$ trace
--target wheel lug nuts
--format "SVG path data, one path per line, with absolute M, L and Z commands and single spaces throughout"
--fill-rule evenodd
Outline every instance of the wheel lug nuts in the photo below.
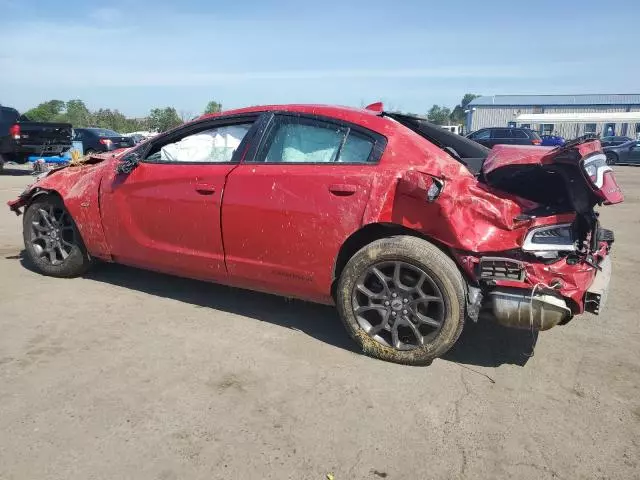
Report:
M 405 315 L 409 312 L 407 310 L 403 310 L 403 314 Z
M 397 293 L 393 293 L 392 296 L 394 298 L 398 297 L 397 296 Z
M 406 298 L 404 298 L 403 301 L 404 303 L 408 303 L 408 299 Z
M 392 312 L 392 316 L 396 317 L 394 316 L 396 316 L 396 312 L 394 312 L 396 311 Z
M 385 301 L 384 304 L 385 306 L 389 306 L 390 304 L 390 302 L 389 301 Z

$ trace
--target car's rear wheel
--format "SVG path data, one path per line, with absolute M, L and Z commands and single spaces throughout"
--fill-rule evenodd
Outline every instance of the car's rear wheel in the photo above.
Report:
M 60 198 L 55 195 L 46 195 L 35 199 L 26 210 L 23 222 L 23 233 L 26 255 L 29 261 L 43 274 L 58 277 L 75 277 L 83 274 L 91 267 L 92 261 L 88 254 L 76 225 Z
M 405 364 L 426 365 L 446 352 L 456 342 L 464 326 L 465 291 L 462 277 L 455 263 L 438 248 L 424 240 L 408 236 L 396 236 L 375 241 L 358 251 L 347 264 L 340 277 L 336 294 L 337 306 L 341 317 L 349 333 L 367 354 L 385 360 Z
M 617 164 L 618 160 L 618 155 L 613 152 L 606 152 L 606 163 L 609 165 L 613 165 Z

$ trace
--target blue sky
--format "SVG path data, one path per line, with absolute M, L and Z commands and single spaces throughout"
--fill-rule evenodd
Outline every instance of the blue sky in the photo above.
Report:
M 142 116 L 155 106 L 172 106 L 186 114 L 198 114 L 210 99 L 218 100 L 227 108 L 269 103 L 326 103 L 358 106 L 383 99 L 386 107 L 424 114 L 433 103 L 454 106 L 465 92 L 489 94 L 640 93 L 639 28 L 640 2 L 621 0 L 616 2 L 572 1 L 477 1 L 473 0 L 433 1 L 324 0 L 320 2 L 252 0 L 183 0 L 179 2 L 106 0 L 102 2 L 74 0 L 0 0 L 0 102 L 25 110 L 47 99 L 83 99 L 90 108 L 117 108 L 127 115 Z

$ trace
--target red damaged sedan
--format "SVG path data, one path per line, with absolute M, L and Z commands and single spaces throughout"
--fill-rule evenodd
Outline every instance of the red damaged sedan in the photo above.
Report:
M 599 313 L 605 301 L 611 270 L 609 253 L 614 233 L 600 227 L 594 206 L 621 202 L 623 197 L 597 140 L 580 139 L 557 148 L 500 145 L 490 150 L 417 117 L 384 112 L 380 103 L 364 109 L 298 105 L 253 107 L 203 117 L 127 150 L 89 157 L 83 163 L 49 172 L 8 205 L 17 214 L 24 208 L 24 239 L 27 257 L 43 274 L 68 278 L 84 274 L 97 260 L 112 262 L 323 303 L 335 303 L 347 330 L 366 353 L 385 360 L 409 364 L 427 364 L 447 351 L 457 340 L 465 322 L 487 316 L 514 328 L 545 330 L 586 311 Z

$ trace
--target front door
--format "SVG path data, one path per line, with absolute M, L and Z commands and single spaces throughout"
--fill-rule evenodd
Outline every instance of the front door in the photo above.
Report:
M 164 136 L 139 149 L 143 160 L 129 174 L 115 174 L 103 181 L 101 200 L 105 233 L 115 260 L 121 263 L 197 278 L 216 280 L 225 277 L 224 253 L 220 228 L 220 206 L 226 178 L 237 165 L 244 146 L 243 141 L 252 127 L 253 117 L 199 122 Z
M 386 142 L 383 137 L 357 127 L 313 117 L 289 115 L 276 115 L 267 128 L 262 144 L 246 163 L 242 164 L 229 175 L 224 198 L 222 221 L 227 266 L 230 277 L 242 286 L 292 296 L 299 296 L 329 302 L 334 262 L 341 246 L 350 234 L 360 227 L 371 189 L 374 169 Z

